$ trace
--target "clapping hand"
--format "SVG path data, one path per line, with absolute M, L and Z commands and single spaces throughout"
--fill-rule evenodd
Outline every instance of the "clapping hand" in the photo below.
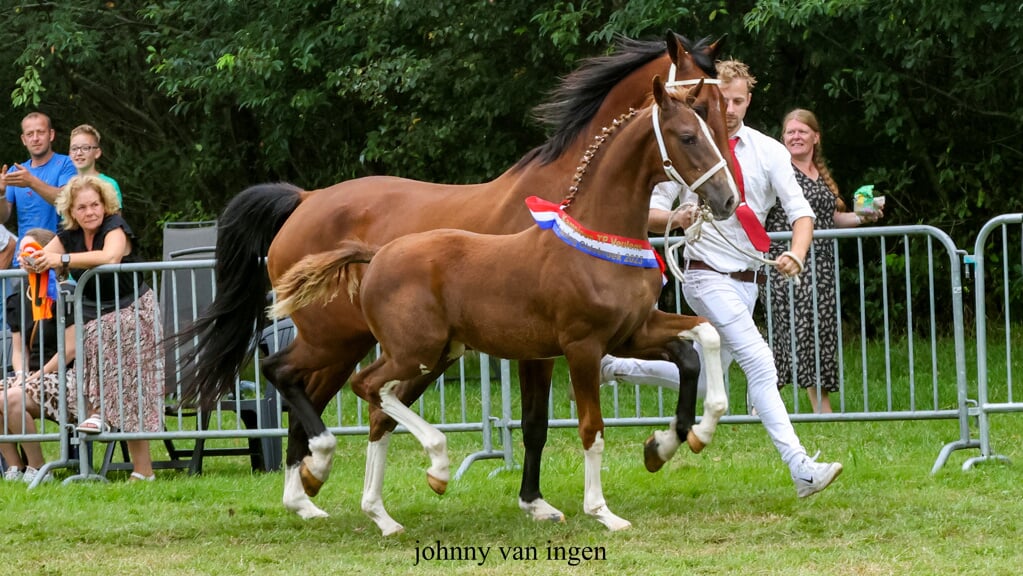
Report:
M 3 170 L 4 175 L 3 182 L 5 186 L 31 187 L 34 177 L 31 172 L 17 163 L 13 164 L 14 170 L 9 172 L 8 172 L 6 164 Z

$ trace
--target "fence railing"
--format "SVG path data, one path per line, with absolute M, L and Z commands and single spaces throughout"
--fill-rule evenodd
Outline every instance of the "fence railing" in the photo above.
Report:
M 970 392 L 967 381 L 965 332 L 963 328 L 962 252 L 942 230 L 929 226 L 890 226 L 870 228 L 816 231 L 810 261 L 823 242 L 834 248 L 834 278 L 816 278 L 814 284 L 830 280 L 839 288 L 834 303 L 821 302 L 810 314 L 831 314 L 838 324 L 838 369 L 841 384 L 834 413 L 814 414 L 796 386 L 789 386 L 784 394 L 793 422 L 957 419 L 959 439 L 948 442 L 938 454 L 933 470 L 939 470 L 954 450 L 978 447 L 978 442 L 971 440 L 969 424 Z M 665 425 L 671 421 L 676 398 L 662 388 L 647 388 L 620 383 L 601 396 L 606 426 Z M 752 423 L 760 420 L 748 410 L 744 386 L 732 386 L 734 380 L 745 382 L 743 374 L 734 365 L 726 380 L 731 406 L 722 423 Z M 577 426 L 573 405 L 557 398 L 557 385 L 550 406 L 550 426 Z M 770 342 L 782 335 L 775 334 L 769 283 L 758 306 L 765 338 Z M 681 297 L 680 280 L 674 279 L 670 286 L 671 296 L 660 306 L 676 313 L 692 314 Z M 792 233 L 771 233 L 773 241 L 789 241 Z M 938 343 L 952 336 L 953 353 Z M 856 263 L 854 278 L 842 263 Z M 521 420 L 510 420 L 508 426 L 521 428 Z M 941 303 L 951 304 L 951 327 L 948 311 Z M 651 242 L 663 248 L 663 237 Z M 880 278 L 880 282 L 867 282 L 867 278 Z M 880 359 L 880 364 L 871 364 L 870 358 Z
M 841 387 L 833 398 L 834 413 L 814 414 L 802 390 L 790 385 L 782 394 L 794 422 L 952 419 L 958 424 L 937 456 L 932 472 L 940 470 L 954 450 L 979 448 L 982 454 L 963 465 L 999 457 L 991 448 L 989 416 L 994 413 L 1023 411 L 1023 396 L 1012 389 L 1020 370 L 1011 350 L 1019 338 L 1011 332 L 1010 296 L 1021 290 L 1023 258 L 1014 254 L 1021 251 L 1020 214 L 994 218 L 981 232 L 972 256 L 957 248 L 948 235 L 931 226 L 892 226 L 815 232 L 813 255 L 827 245 L 834 254 L 834 278 L 815 278 L 813 283 L 833 281 L 837 290 L 834 302 L 819 301 L 811 312 L 815 321 L 832 314 L 838 323 L 837 361 Z M 35 434 L 11 434 L 12 417 L 4 405 L 2 441 L 59 443 L 59 455 L 45 470 L 64 467 L 78 470 L 69 480 L 98 478 L 91 457 L 81 458 L 86 442 L 116 443 L 135 439 L 174 442 L 237 439 L 274 441 L 262 449 L 278 452 L 271 468 L 280 462 L 280 439 L 287 435 L 287 407 L 260 371 L 259 358 L 268 351 L 257 346 L 250 367 L 237 377 L 233 391 L 207 413 L 175 401 L 184 349 L 164 356 L 169 395 L 165 397 L 163 431 L 131 432 L 116 429 L 84 438 L 75 431 L 66 406 L 84 406 L 81 363 L 60 378 L 71 393 L 59 399 L 63 408 L 55 423 L 42 419 Z M 505 466 L 513 465 L 513 431 L 522 426 L 518 413 L 517 381 L 507 360 L 495 362 L 483 354 L 468 354 L 448 370 L 414 407 L 443 431 L 479 435 L 479 449 L 463 460 L 455 478 L 480 459 L 502 458 Z M 89 271 L 81 282 L 96 274 L 132 274 L 134 286 L 149 285 L 159 297 L 161 324 L 168 333 L 183 328 L 215 293 L 213 259 L 103 266 Z M 662 426 L 670 422 L 676 399 L 672 390 L 631 386 L 623 382 L 605 389 L 601 402 L 607 426 Z M 1002 267 L 1003 300 L 1004 380 L 993 381 L 988 366 L 1001 358 L 992 358 L 986 342 L 991 328 L 986 323 L 986 277 L 996 264 Z M 322 414 L 329 431 L 338 435 L 360 435 L 368 433 L 368 409 L 364 402 L 342 388 Z M 963 295 L 964 261 L 976 268 L 974 283 L 976 305 L 977 387 L 969 387 Z M 549 406 L 550 426 L 576 426 L 575 408 L 567 393 L 567 374 L 559 367 Z M 759 421 L 746 406 L 744 376 L 735 368 L 727 376 L 731 409 L 722 422 L 750 423 Z M 766 287 L 758 320 L 769 342 L 784 336 L 775 332 L 776 320 Z M 66 298 L 75 311 L 75 350 L 84 347 L 83 295 L 78 290 Z M 681 314 L 687 311 L 676 279 L 661 306 Z M 291 338 L 275 322 L 262 337 L 274 343 Z M 10 366 L 11 334 L 4 333 L 0 356 L 6 370 Z M 0 271 L 5 301 L 8 281 L 25 277 L 21 270 Z M 102 379 L 102 386 L 131 386 L 113 373 Z M 974 440 L 971 429 L 973 418 L 978 420 L 980 438 Z M 17 379 L 7 378 L 0 393 L 18 385 Z M 138 349 L 138 342 L 119 342 L 125 351 Z M 63 329 L 56 334 L 61 351 L 66 348 Z M 119 405 L 106 407 L 116 423 Z M 774 240 L 787 241 L 790 234 L 771 234 Z M 819 362 L 795 370 L 820 370 Z M 31 314 L 19 308 L 6 313 Z
M 962 465 L 965 471 L 980 462 L 991 460 L 1008 460 L 1005 456 L 996 453 L 991 444 L 990 415 L 1023 411 L 1023 395 L 1014 390 L 1016 383 L 1023 379 L 1023 364 L 1020 360 L 1021 335 L 1013 332 L 1013 321 L 1019 322 L 1019 315 L 1013 316 L 1012 300 L 1018 301 L 1023 287 L 1023 214 L 1006 214 L 988 221 L 978 235 L 971 258 L 975 273 L 974 286 L 976 313 L 976 344 L 978 392 L 977 405 L 980 456 L 969 459 Z M 988 325 L 988 307 L 1001 306 L 1002 326 Z M 999 341 L 1004 350 L 994 351 L 990 345 Z M 987 280 L 990 275 L 992 280 L 990 289 Z

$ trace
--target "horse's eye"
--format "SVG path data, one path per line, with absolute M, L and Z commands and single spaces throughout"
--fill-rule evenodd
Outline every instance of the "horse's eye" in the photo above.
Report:
M 683 134 L 680 139 L 683 144 L 689 146 L 695 145 L 697 142 L 697 137 L 693 134 Z

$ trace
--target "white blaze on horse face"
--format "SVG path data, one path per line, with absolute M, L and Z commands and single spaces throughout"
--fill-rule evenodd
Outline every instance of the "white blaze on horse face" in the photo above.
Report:
M 690 183 L 685 181 L 679 172 L 674 168 L 672 159 L 669 157 L 662 133 L 660 122 L 659 105 L 653 104 L 651 116 L 653 128 L 665 173 L 669 179 L 688 188 L 695 193 L 702 195 L 698 189 L 720 171 L 725 171 L 731 194 L 737 204 L 739 197 L 738 189 L 727 168 L 727 162 L 716 146 L 711 146 L 719 162 L 709 168 L 699 177 Z M 708 126 L 694 110 L 688 107 L 687 111 L 693 115 L 697 121 L 706 140 L 710 145 L 714 142 Z

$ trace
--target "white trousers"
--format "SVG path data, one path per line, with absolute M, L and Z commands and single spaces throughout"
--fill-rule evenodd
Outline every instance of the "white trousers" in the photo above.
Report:
M 657 360 L 642 360 L 627 358 L 623 358 L 607 355 L 602 360 L 602 383 L 613 381 L 621 381 L 636 385 L 656 386 L 673 390 L 679 390 L 679 371 L 677 366 L 672 362 Z M 705 398 L 705 381 L 701 378 L 697 394 L 700 399 Z
M 717 272 L 700 270 L 686 270 L 683 291 L 686 301 L 697 315 L 707 317 L 720 334 L 723 369 L 727 371 L 734 357 L 747 377 L 749 400 L 785 463 L 793 470 L 806 453 L 795 432 L 777 387 L 778 377 L 771 349 L 758 330 L 752 316 L 758 295 L 757 285 L 750 282 L 742 282 Z M 705 388 L 705 372 L 701 372 L 700 386 Z M 698 344 L 695 349 L 702 354 Z

